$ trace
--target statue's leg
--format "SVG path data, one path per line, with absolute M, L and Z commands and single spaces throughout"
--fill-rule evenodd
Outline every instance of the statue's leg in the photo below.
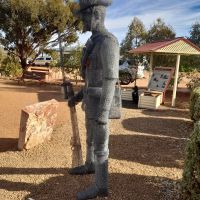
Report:
M 94 139 L 95 125 L 95 121 L 92 119 L 90 119 L 86 118 L 86 123 L 85 121 L 86 127 L 86 143 L 87 147 L 86 152 L 86 160 L 85 165 L 88 166 L 92 165 L 94 169 Z
M 85 121 L 86 127 L 86 143 L 87 147 L 86 152 L 86 160 L 85 165 L 84 165 L 70 169 L 69 172 L 70 174 L 74 175 L 78 175 L 93 174 L 95 172 L 94 159 L 94 137 L 95 123 L 93 119 L 88 119 L 87 116 Z
M 109 133 L 108 124 L 104 124 L 106 125 L 96 125 L 100 128 L 96 129 L 100 131 L 94 135 L 94 144 L 95 162 L 95 171 L 96 169 L 95 177 L 95 181 L 96 185 L 100 191 L 101 190 L 107 192 L 108 188 L 108 159 L 109 151 L 108 147 L 109 137 Z
M 109 136 L 108 125 L 100 125 L 96 124 L 96 131 L 94 135 L 94 142 L 95 162 L 95 181 L 94 185 L 93 185 L 84 191 L 78 193 L 77 198 L 79 200 L 85 200 L 95 198 L 99 196 L 103 197 L 107 197 L 108 195 L 108 153 L 109 155 L 108 144 Z

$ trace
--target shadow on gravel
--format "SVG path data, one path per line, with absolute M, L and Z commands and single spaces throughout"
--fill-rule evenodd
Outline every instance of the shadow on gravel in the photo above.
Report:
M 66 168 L 10 168 L 12 167 L 2 168 L 0 166 L 0 175 L 2 175 L 7 174 L 7 175 L 11 174 L 15 175 L 13 174 L 26 175 L 40 175 L 45 174 L 43 175 L 48 174 L 64 174 L 68 171 L 67 170 Z
M 10 174 L 8 175 L 18 174 L 24 176 L 25 175 L 30 176 L 28 175 L 36 176 L 32 183 L 29 183 L 20 181 L 16 181 L 0 180 L 0 189 L 16 192 L 14 191 L 25 191 L 31 193 L 22 200 L 28 200 L 29 197 L 35 200 L 47 200 L 45 199 L 54 200 L 70 200 L 75 199 L 76 193 L 82 189 L 88 185 L 92 182 L 91 176 L 72 176 L 67 173 L 67 168 L 12 168 L 0 168 L 0 174 Z M 37 183 L 37 177 L 40 175 L 46 175 L 46 179 L 40 184 L 35 184 L 35 180 Z
M 182 168 L 183 164 L 184 156 L 184 151 L 187 139 L 192 131 L 192 122 L 181 119 L 160 118 L 152 117 L 139 117 L 137 118 L 131 118 L 123 120 L 122 124 L 125 129 L 133 132 L 132 134 L 122 135 L 110 135 L 110 157 L 114 159 L 125 160 L 143 164 L 152 166 L 178 168 Z
M 133 103 L 132 101 L 128 100 L 122 100 L 122 106 L 123 108 L 132 109 L 138 109 L 138 105 Z
M 152 117 L 138 117 L 136 118 L 129 118 L 122 121 L 122 124 L 125 129 L 131 131 L 137 132 L 142 134 L 142 133 L 155 135 L 166 136 L 174 137 L 179 138 L 186 138 L 190 135 L 193 125 L 192 121 L 187 121 L 183 119 L 164 118 Z
M 0 138 L 0 153 L 2 152 L 13 151 L 17 151 L 17 149 L 18 139 L 10 138 Z
M 134 162 L 146 165 L 157 167 L 182 168 L 183 167 L 184 149 L 187 141 L 182 139 L 165 138 L 137 135 L 131 136 L 133 135 L 110 135 L 110 158 L 121 160 L 125 160 L 130 162 Z
M 78 191 L 82 191 L 92 183 L 92 175 L 86 176 L 72 176 L 67 173 L 67 169 L 56 169 L 50 168 L 38 169 L 34 168 L 28 169 L 20 169 L 0 168 L 5 174 L 8 169 L 7 174 L 14 174 L 20 171 L 22 176 L 28 174 L 33 175 L 37 175 L 45 174 L 49 173 L 54 175 L 54 177 L 51 177 L 47 180 L 39 184 L 35 184 L 22 182 L 13 182 L 4 180 L 0 180 L 0 188 L 9 191 L 26 191 L 31 193 L 22 199 L 26 200 L 29 198 L 36 200 L 47 200 L 45 199 L 54 200 L 71 200 L 76 199 L 76 195 Z M 109 175 L 109 200 L 134 200 L 161 199 L 164 197 L 169 200 L 175 200 L 176 193 L 174 189 L 175 182 L 169 179 L 161 177 L 155 177 L 139 175 L 122 174 L 114 173 Z
M 143 112 L 142 113 L 145 115 L 159 117 L 171 117 L 186 118 L 190 118 L 190 116 L 189 111 L 185 110 L 180 110 L 176 109 L 170 110 L 171 109 L 163 110 L 153 110 L 145 109 L 141 111 Z

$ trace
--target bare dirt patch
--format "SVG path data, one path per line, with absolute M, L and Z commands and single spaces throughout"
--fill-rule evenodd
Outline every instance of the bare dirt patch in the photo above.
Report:
M 67 171 L 71 166 L 71 151 L 70 147 L 71 127 L 68 107 L 60 92 L 60 86 L 52 85 L 45 85 L 39 86 L 32 83 L 20 86 L 11 81 L 0 80 L 0 120 L 1 124 L 0 135 L 0 200 L 24 200 L 30 198 L 37 200 L 44 200 L 48 199 L 55 200 L 71 200 L 75 199 L 76 193 L 92 183 L 93 176 L 70 176 Z M 110 195 L 108 199 L 117 200 L 174 200 L 178 198 L 176 189 L 181 178 L 184 159 L 184 151 L 186 143 L 192 129 L 192 123 L 189 118 L 188 108 L 189 93 L 178 93 L 177 102 L 178 108 L 172 109 L 168 106 L 170 103 L 171 92 L 167 92 L 167 96 L 165 109 L 155 111 L 143 109 L 138 109 L 130 102 L 123 102 L 122 119 L 111 121 L 109 173 L 110 171 Z M 52 140 L 31 150 L 20 152 L 16 150 L 21 109 L 26 105 L 54 98 L 59 101 L 59 110 L 58 117 Z M 80 130 L 84 157 L 85 155 L 85 141 L 84 114 L 79 104 L 77 107 Z

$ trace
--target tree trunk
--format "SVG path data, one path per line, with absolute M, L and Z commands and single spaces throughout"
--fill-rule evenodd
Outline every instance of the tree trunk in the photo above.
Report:
M 24 74 L 27 68 L 26 59 L 24 58 L 20 58 L 22 70 L 24 71 L 22 71 L 22 75 L 21 79 L 23 80 L 24 78 Z
M 22 58 L 20 59 L 21 61 L 21 66 L 23 70 L 26 70 L 27 66 L 26 59 Z

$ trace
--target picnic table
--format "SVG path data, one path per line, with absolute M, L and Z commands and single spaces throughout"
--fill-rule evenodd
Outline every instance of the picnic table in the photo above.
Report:
M 19 81 L 23 81 L 24 83 L 24 79 L 34 80 L 38 80 L 40 82 L 45 82 L 46 78 L 46 75 L 49 75 L 50 71 L 50 69 L 46 67 L 29 67 L 26 71 L 25 70 L 23 74 L 19 79 Z

